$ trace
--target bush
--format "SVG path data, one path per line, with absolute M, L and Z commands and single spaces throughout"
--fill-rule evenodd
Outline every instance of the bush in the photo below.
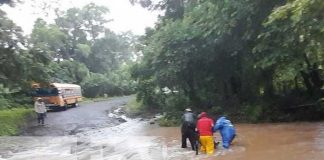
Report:
M 189 98 L 183 95 L 168 95 L 165 101 L 165 106 L 163 106 L 163 110 L 169 112 L 179 112 L 177 111 L 183 112 L 185 108 L 186 109 L 189 105 L 190 107 L 190 103 Z
M 126 109 L 125 109 L 127 114 L 132 117 L 137 116 L 138 116 L 144 113 L 146 108 L 143 104 L 142 101 L 137 101 L 136 98 L 132 98 L 126 105 Z
M 0 97 L 0 110 L 3 109 L 11 108 L 9 107 L 11 106 L 9 100 L 2 97 Z
M 86 78 L 84 82 L 81 84 L 83 91 L 84 96 L 92 98 L 96 97 L 101 96 L 104 94 L 105 94 L 105 89 L 109 84 L 109 83 L 106 78 L 101 74 L 97 74 L 93 73 L 89 76 L 91 77 Z
M 263 109 L 261 105 L 247 105 L 244 111 L 246 116 L 247 116 L 247 120 L 251 121 L 252 122 L 258 122 L 258 119 L 259 121 L 262 117 Z
M 19 132 L 21 127 L 25 125 L 26 123 L 26 119 L 34 115 L 32 109 L 20 108 L 14 108 L 16 109 L 4 110 L 0 110 L 0 136 L 17 135 Z
M 179 126 L 181 122 L 180 118 L 179 118 L 172 116 L 164 116 L 166 117 L 162 117 L 161 120 L 160 118 L 158 124 L 161 126 L 166 127 Z
M 111 80 L 108 75 L 106 75 L 95 73 L 91 73 L 90 77 L 86 78 L 81 84 L 83 91 L 84 96 L 92 98 L 99 97 L 100 97 L 106 94 L 109 96 L 115 96 L 128 95 L 134 92 L 134 89 L 129 85 L 124 83 L 120 83 L 120 84 L 115 81 Z
M 207 112 L 211 115 L 221 116 L 218 114 L 224 114 L 224 112 L 221 106 L 214 106 Z
M 11 99 L 12 99 L 12 100 L 14 104 L 18 104 L 19 106 L 24 105 L 29 105 L 34 103 L 34 102 L 31 95 L 29 95 L 22 93 L 16 93 L 18 94 L 13 94 Z

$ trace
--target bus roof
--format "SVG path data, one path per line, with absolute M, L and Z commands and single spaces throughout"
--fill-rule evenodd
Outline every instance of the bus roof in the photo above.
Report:
M 80 88 L 80 86 L 75 84 L 71 84 L 61 83 L 52 83 L 49 85 L 57 88 Z

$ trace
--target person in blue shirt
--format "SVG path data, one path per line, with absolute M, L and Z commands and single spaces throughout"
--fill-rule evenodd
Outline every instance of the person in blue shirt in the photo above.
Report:
M 213 128 L 213 132 L 217 132 L 215 131 L 219 130 L 222 137 L 222 144 L 225 149 L 228 149 L 231 143 L 235 137 L 236 135 L 236 131 L 233 125 L 230 120 L 229 120 L 225 118 L 227 117 L 223 116 L 216 121 L 214 126 Z

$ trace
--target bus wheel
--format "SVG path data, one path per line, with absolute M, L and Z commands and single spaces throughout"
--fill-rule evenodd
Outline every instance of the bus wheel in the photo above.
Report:
M 64 106 L 62 108 L 63 111 L 66 111 L 68 109 L 68 105 L 66 104 L 64 104 Z
M 78 104 L 77 103 L 73 103 L 72 106 L 74 108 L 78 106 Z
M 79 101 L 75 100 L 75 104 L 74 102 L 72 105 L 73 108 L 78 107 L 78 102 Z

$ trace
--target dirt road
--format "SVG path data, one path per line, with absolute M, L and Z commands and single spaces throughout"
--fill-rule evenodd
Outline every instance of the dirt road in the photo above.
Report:
M 108 127 L 116 125 L 116 120 L 108 116 L 110 110 L 117 107 L 125 105 L 132 96 L 126 96 L 124 97 L 119 97 L 110 99 L 112 100 L 90 103 L 85 103 L 76 108 L 72 108 L 65 111 L 49 112 L 45 120 L 45 126 L 38 126 L 36 122 L 31 122 L 29 127 L 21 135 L 28 136 L 54 136 L 73 135 L 79 132 L 86 130 L 96 129 L 104 127 Z

